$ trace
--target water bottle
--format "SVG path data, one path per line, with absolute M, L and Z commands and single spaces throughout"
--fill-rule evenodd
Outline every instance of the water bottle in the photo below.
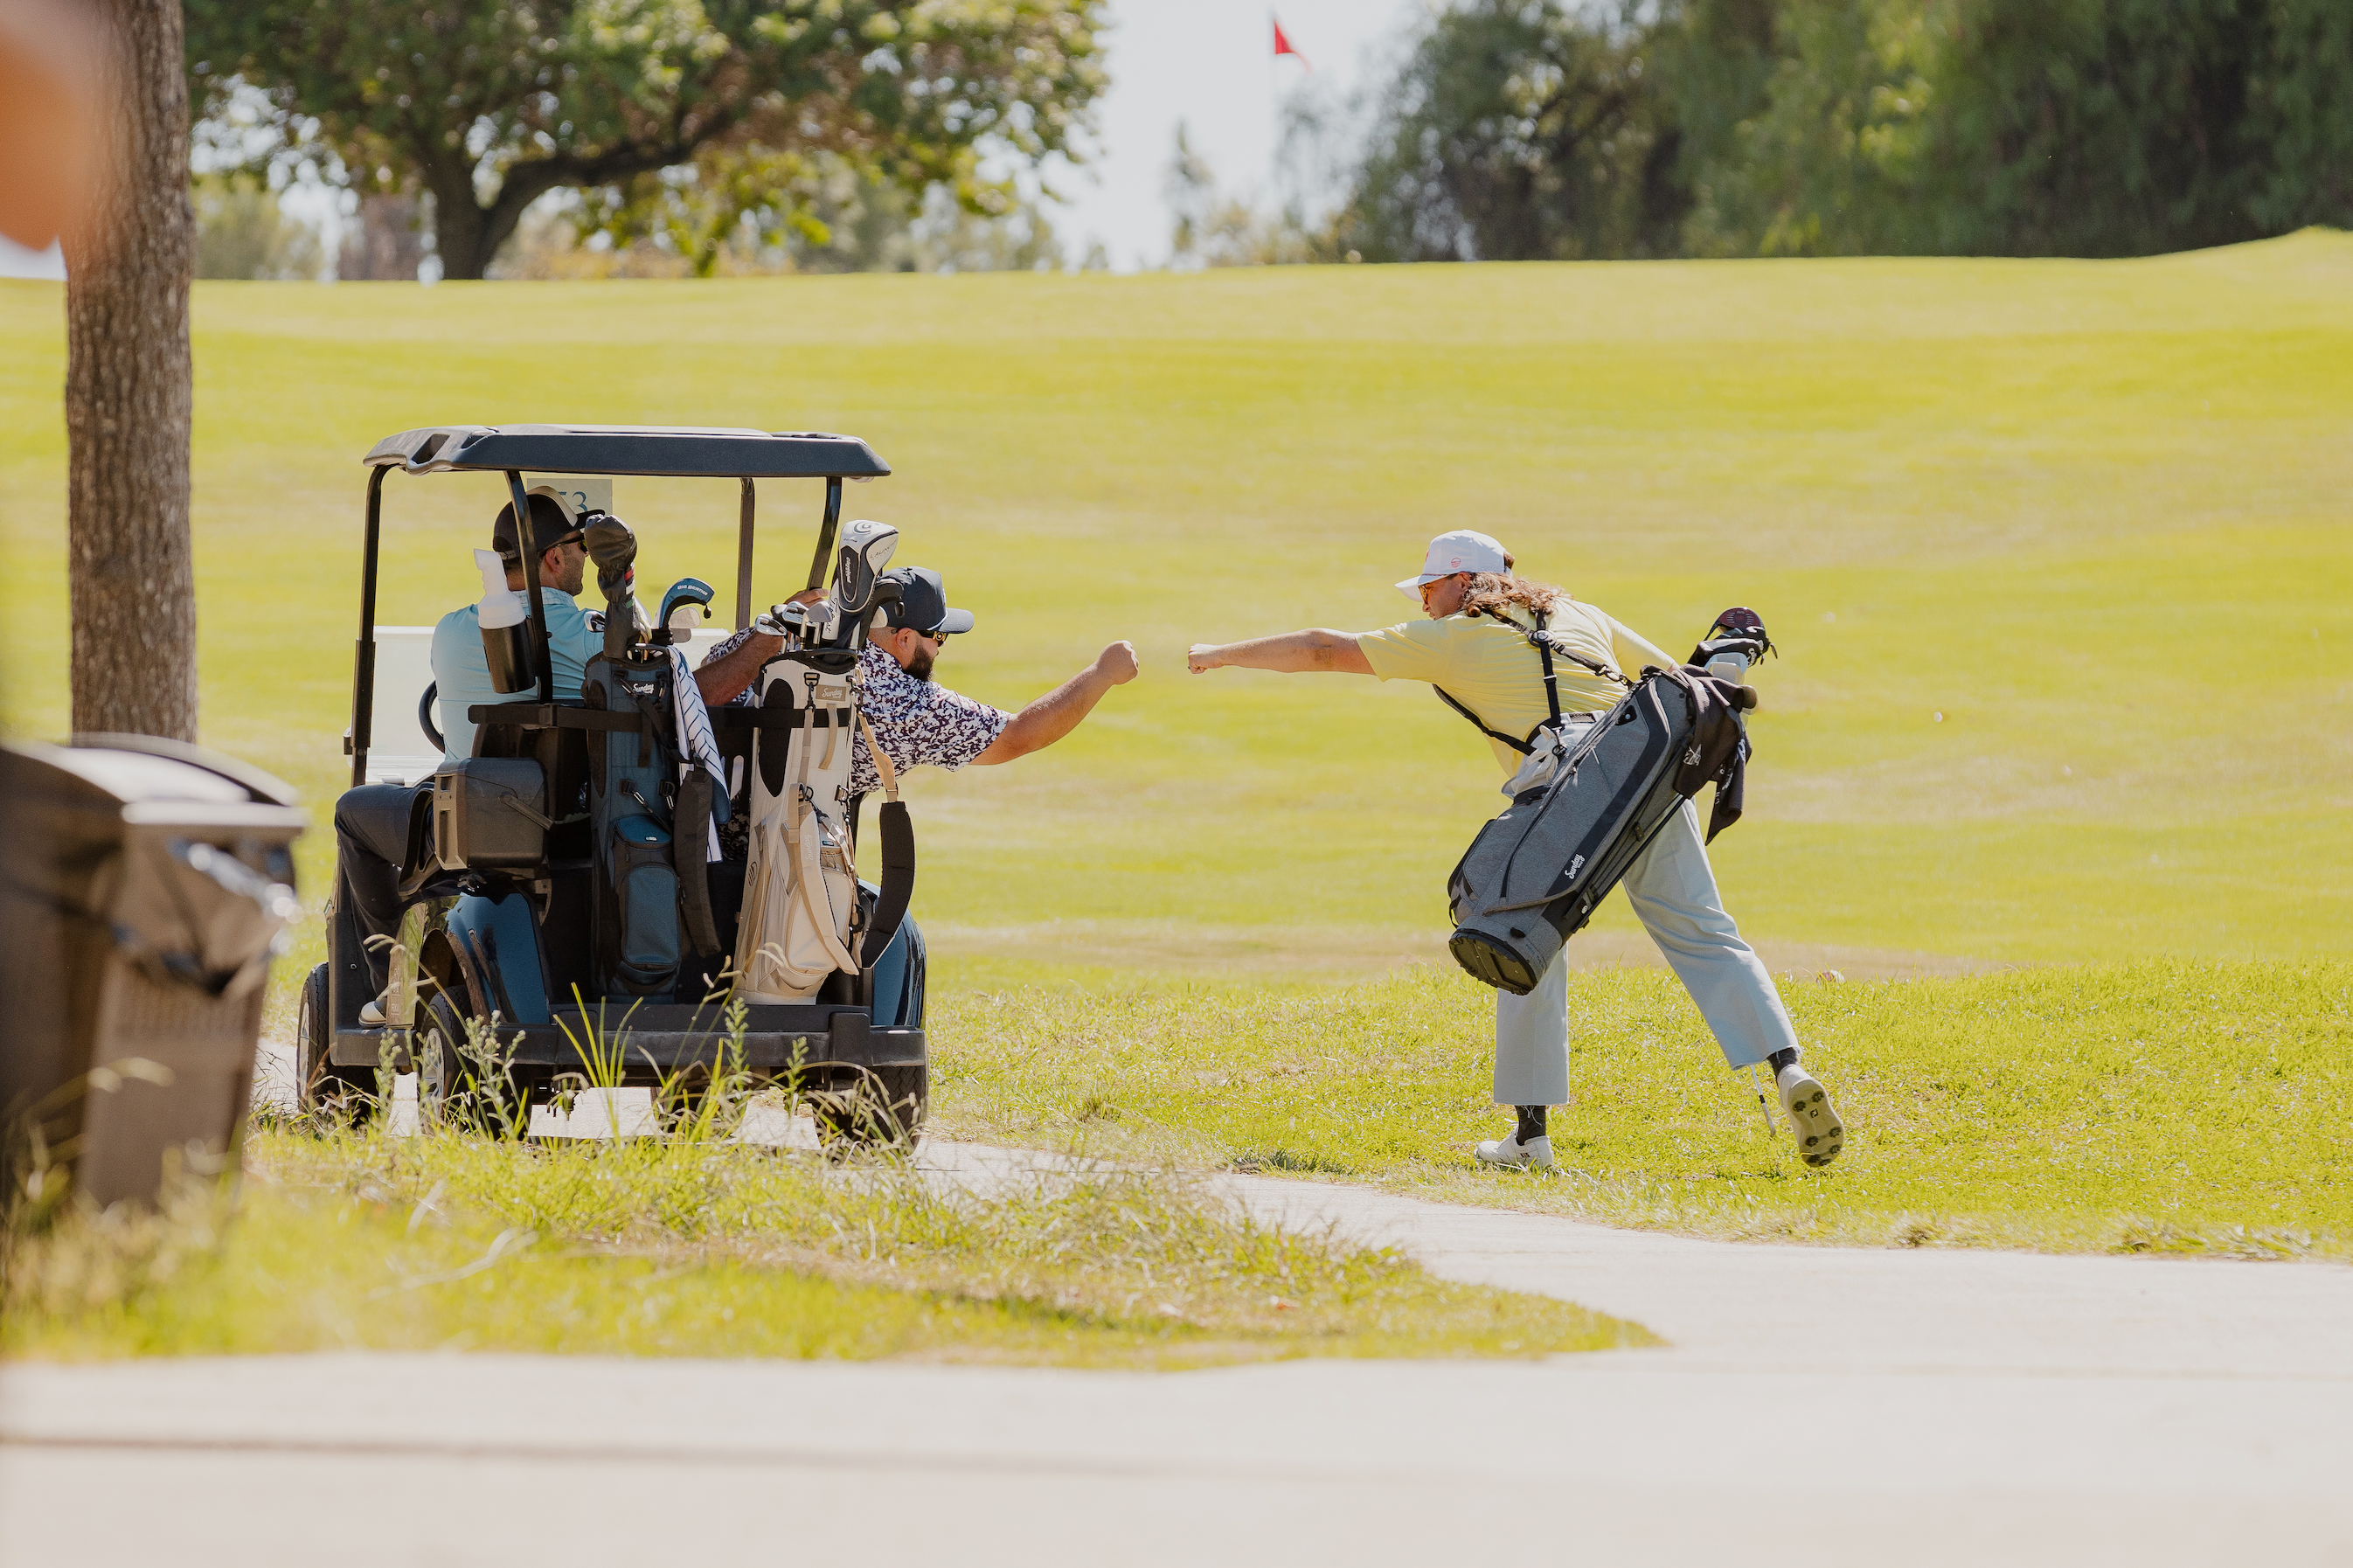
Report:
M 505 564 L 496 551 L 476 550 L 473 556 L 483 581 L 483 595 L 478 605 L 480 628 L 492 689 L 501 695 L 518 695 L 534 687 L 537 679 L 528 622 L 528 608 L 523 594 L 507 586 Z

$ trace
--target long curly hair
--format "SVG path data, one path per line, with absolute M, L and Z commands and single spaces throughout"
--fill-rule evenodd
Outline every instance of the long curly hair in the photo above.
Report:
M 1484 614 L 1499 620 L 1513 620 L 1511 611 L 1517 608 L 1532 616 L 1538 614 L 1548 616 L 1572 599 L 1567 590 L 1507 573 L 1500 574 L 1472 574 L 1460 612 L 1472 616 Z

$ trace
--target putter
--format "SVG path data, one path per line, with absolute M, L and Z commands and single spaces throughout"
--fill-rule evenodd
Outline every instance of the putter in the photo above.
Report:
M 710 606 L 715 593 L 710 584 L 698 578 L 685 577 L 673 584 L 663 595 L 658 625 L 651 640 L 660 646 L 683 646 L 690 640 L 697 619 L 708 620 L 711 616 Z

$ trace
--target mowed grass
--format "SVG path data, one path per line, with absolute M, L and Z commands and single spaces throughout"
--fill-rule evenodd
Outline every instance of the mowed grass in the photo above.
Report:
M 231 1206 L 196 1188 L 160 1216 L 87 1215 L 8 1244 L 0 1355 L 45 1359 L 375 1349 L 828 1359 L 894 1358 L 1173 1370 L 1305 1356 L 1527 1356 L 1655 1343 L 1642 1329 L 1564 1302 L 1436 1280 L 1394 1252 L 1254 1225 L 1165 1173 L 1096 1172 L 1046 1178 L 983 1195 L 929 1184 L 895 1164 L 829 1169 L 812 1158 L 705 1141 L 543 1148 L 444 1133 L 417 1139 L 265 1129 L 248 1145 L 245 1184 Z
M 1246 1169 L 1369 1181 L 1427 1197 L 1544 1211 L 1725 1238 L 2353 1259 L 2353 967 L 2341 961 L 2256 964 L 2154 962 L 1887 983 L 1784 982 L 1784 993 L 1813 1068 L 1830 1089 L 1850 1134 L 1844 1157 L 1822 1172 L 1802 1165 L 1781 1117 L 1768 1133 L 1750 1075 L 1732 1073 L 1672 976 L 1629 968 L 1571 977 L 1571 1101 L 1551 1116 L 1557 1174 L 1481 1169 L 1470 1145 L 1510 1130 L 1491 1099 L 1492 991 L 1431 964 L 1353 985 L 1269 986 L 1167 978 L 1055 984 L 1008 965 L 976 967 L 941 998 L 938 1027 L 955 1045 L 939 1089 L 945 1124 L 971 1135 Z
M 934 1044 L 950 1125 L 1058 1142 L 1095 1100 L 1194 1158 L 1345 1172 L 1482 1202 L 1532 1203 L 1716 1234 L 1985 1240 L 2046 1246 L 2338 1247 L 2346 1119 L 2336 1057 L 2295 1044 L 2342 1030 L 2338 961 L 2353 953 L 2353 686 L 2341 606 L 2353 600 L 2353 237 L 2320 234 L 2144 262 L 1875 260 L 1265 269 L 1183 277 L 879 277 L 560 285 L 199 285 L 195 504 L 206 739 L 301 784 L 321 821 L 303 847 L 306 900 L 324 896 L 356 614 L 363 451 L 385 433 L 446 421 L 568 420 L 840 429 L 867 437 L 898 471 L 848 501 L 903 529 L 902 563 L 935 565 L 980 624 L 941 660 L 948 684 L 1010 708 L 1060 679 L 1116 636 L 1137 641 L 1146 671 L 1066 742 L 1013 766 L 911 782 L 923 860 L 913 911 L 934 939 Z M 1484 1104 L 1487 994 L 1443 969 L 1356 980 L 1443 941 L 1445 872 L 1500 800 L 1485 748 L 1423 690 L 1343 678 L 1183 674 L 1184 645 L 1312 624 L 1366 629 L 1415 613 L 1395 589 L 1432 532 L 1468 524 L 1676 652 L 1729 603 L 1759 608 L 1785 654 L 1763 668 L 1746 818 L 1711 849 L 1730 907 L 1775 967 L 1881 974 L 2061 964 L 2060 972 L 1791 992 L 1802 1035 L 1857 1131 L 1827 1177 L 1798 1171 L 1664 976 L 1606 973 L 1579 980 L 1578 1100 L 1561 1118 L 1573 1174 L 1541 1183 L 1471 1172 L 1463 1146 L 1498 1125 Z M 13 733 L 56 734 L 66 724 L 61 290 L 0 284 L 0 518 L 12 570 L 0 588 L 0 716 Z M 495 479 L 390 480 L 383 619 L 422 624 L 470 596 Z M 691 571 L 733 592 L 733 487 L 621 480 L 616 506 L 640 529 L 649 591 Z M 819 498 L 808 484 L 764 486 L 758 601 L 798 585 Z M 1614 900 L 1574 953 L 1640 960 L 1646 946 Z M 2078 1002 L 2142 995 L 2131 1029 Z
M 1266 269 L 1187 277 L 873 277 L 544 285 L 198 285 L 195 519 L 206 739 L 296 781 L 322 810 L 339 784 L 355 618 L 364 450 L 386 432 L 444 421 L 587 420 L 844 429 L 868 437 L 898 473 L 849 492 L 849 511 L 890 520 L 981 622 L 940 664 L 951 685 L 1012 707 L 1122 636 L 1138 642 L 1146 671 L 1066 743 L 1015 766 L 914 781 L 923 864 L 915 912 L 956 950 L 1052 956 L 1057 921 L 1161 959 L 1236 930 L 1295 933 L 1303 951 L 1354 931 L 1382 951 L 1443 933 L 1443 875 L 1497 798 L 1485 749 L 1424 690 L 1348 679 L 1182 673 L 1184 644 L 1308 624 L 1369 628 L 1414 613 L 1391 586 L 1442 527 L 1488 528 L 1524 562 L 1677 650 L 1731 602 L 1760 608 L 1787 656 L 1765 668 L 1747 820 L 1715 849 L 1731 906 L 1757 941 L 2013 963 L 2346 952 L 2353 943 L 2353 712 L 2340 609 L 2353 586 L 2353 239 L 2317 232 L 2231 250 L 2126 263 L 1914 260 Z M 54 734 L 66 721 L 61 289 L 0 285 L 0 504 L 11 568 L 0 593 L 1 713 L 15 732 Z M 423 624 L 476 592 L 470 557 L 501 495 L 489 477 L 390 480 L 383 618 Z M 733 486 L 622 480 L 616 502 L 646 539 L 642 583 L 698 572 L 733 598 Z M 818 487 L 767 486 L 757 597 L 781 597 L 807 567 Z M 332 844 L 320 831 L 305 845 L 306 896 L 323 894 Z

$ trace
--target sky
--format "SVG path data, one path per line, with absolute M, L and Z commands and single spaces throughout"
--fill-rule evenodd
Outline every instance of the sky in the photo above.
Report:
M 1424 8 L 1429 0 L 1287 0 L 1271 9 L 1264 0 L 1111 0 L 1107 66 L 1112 86 L 1099 107 L 1099 130 L 1093 154 L 1083 166 L 1050 169 L 1047 181 L 1067 202 L 1051 216 L 1074 260 L 1100 241 L 1116 270 L 1157 267 L 1169 258 L 1171 218 L 1162 193 L 1178 122 L 1186 123 L 1194 150 L 1208 160 L 1222 189 L 1273 205 L 1279 95 L 1308 90 L 1344 95 L 1362 83 L 1374 59 Z M 0 277 L 63 277 L 56 251 L 31 254 L 0 237 Z M 1276 19 L 1305 61 L 1272 55 L 1272 27 Z
M 1078 256 L 1100 239 L 1118 270 L 1162 265 L 1169 257 L 1171 219 L 1162 191 L 1179 121 L 1227 192 L 1257 195 L 1269 205 L 1274 192 L 1278 95 L 1311 89 L 1344 95 L 1363 82 L 1373 58 L 1423 11 L 1423 0 L 1287 0 L 1271 10 L 1263 0 L 1112 0 L 1108 94 L 1100 105 L 1100 148 L 1084 168 L 1049 174 L 1050 184 L 1070 201 L 1052 219 Z M 1276 18 L 1306 63 L 1272 56 L 1271 28 Z

